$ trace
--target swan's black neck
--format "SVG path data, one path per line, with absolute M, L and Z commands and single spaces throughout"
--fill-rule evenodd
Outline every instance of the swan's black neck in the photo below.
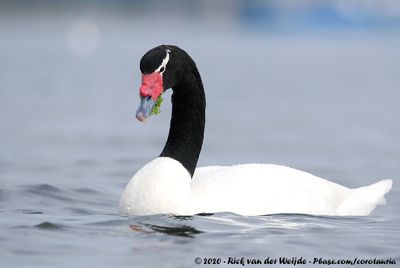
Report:
M 202 146 L 204 134 L 205 120 L 205 109 L 206 103 L 204 90 L 201 78 L 196 67 L 193 62 L 193 69 L 189 72 L 185 73 L 179 84 L 173 87 L 172 102 L 172 116 L 170 124 L 170 128 L 168 138 L 165 146 L 160 156 L 173 158 L 178 161 L 187 169 L 191 176 L 193 176 Z

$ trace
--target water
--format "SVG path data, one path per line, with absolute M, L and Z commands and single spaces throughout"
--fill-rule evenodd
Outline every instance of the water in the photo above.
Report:
M 57 20 L 22 21 L 3 17 L 10 27 L 0 27 L 0 121 L 2 125 L 0 135 L 0 267 L 192 267 L 196 258 L 256 258 L 260 259 L 286 257 L 340 259 L 368 258 L 393 259 L 400 263 L 400 197 L 399 179 L 400 174 L 399 73 L 400 64 L 399 36 L 390 32 L 293 34 L 250 33 L 231 30 L 227 32 L 202 28 L 181 27 L 169 29 L 154 29 L 150 36 L 145 30 L 145 23 L 127 20 L 108 21 L 99 17 L 81 18 L 62 17 Z M 143 125 L 133 118 L 139 101 L 137 96 L 140 77 L 138 65 L 142 53 L 163 42 L 178 45 L 187 50 L 197 62 L 204 81 L 207 97 L 207 121 L 205 142 L 199 165 L 255 162 L 283 164 L 301 169 L 350 187 L 366 185 L 385 178 L 394 178 L 394 188 L 387 196 L 387 205 L 378 207 L 369 217 L 319 217 L 303 215 L 277 215 L 246 217 L 225 213 L 188 217 L 162 215 L 128 218 L 117 215 L 119 197 L 126 183 L 136 171 L 161 151 L 167 135 L 170 111 L 169 91 L 162 107 L 162 113 Z M 82 24 L 88 26 L 90 38 L 82 43 L 76 37 Z

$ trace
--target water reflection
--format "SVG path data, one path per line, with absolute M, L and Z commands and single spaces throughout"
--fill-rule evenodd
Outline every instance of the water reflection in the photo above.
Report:
M 175 236 L 188 237 L 192 238 L 196 235 L 202 233 L 202 232 L 191 226 L 187 225 L 183 225 L 174 227 L 164 226 L 150 225 L 146 225 L 153 230 L 153 231 Z
M 193 220 L 195 218 L 192 216 L 187 216 L 165 215 L 156 215 L 152 217 L 146 216 L 135 218 L 131 218 L 136 222 L 129 225 L 129 226 L 132 231 L 141 233 L 145 234 L 160 233 L 168 235 L 175 236 L 193 238 L 198 234 L 204 233 L 194 227 L 187 224 L 180 224 L 180 222 L 185 222 Z

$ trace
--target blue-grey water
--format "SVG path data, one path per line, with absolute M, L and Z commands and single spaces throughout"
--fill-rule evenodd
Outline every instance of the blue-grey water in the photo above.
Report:
M 101 17 L 77 17 L 31 19 L 2 17 L 0 31 L 0 267 L 195 267 L 194 257 L 218 258 L 226 262 L 230 257 L 260 259 L 286 257 L 335 259 L 391 259 L 400 263 L 400 141 L 400 49 L 400 34 L 387 31 L 350 31 L 303 33 L 256 32 L 232 29 L 192 26 L 167 27 L 163 20 L 156 21 L 155 25 L 140 21 L 108 20 Z M 349 187 L 359 187 L 386 178 L 394 178 L 394 187 L 387 197 L 387 205 L 379 207 L 368 217 L 319 217 L 303 215 L 278 215 L 247 217 L 226 213 L 188 217 L 165 215 L 133 217 L 120 217 L 117 211 L 120 193 L 132 175 L 161 151 L 167 134 L 171 108 L 168 91 L 162 106 L 162 113 L 143 125 L 134 119 L 140 81 L 139 60 L 147 50 L 161 43 L 176 44 L 187 50 L 196 61 L 202 75 L 207 95 L 207 121 L 204 145 L 198 165 L 231 164 L 254 162 L 283 164 L 306 171 Z M 222 263 L 216 267 L 242 266 Z M 319 266 L 308 263 L 302 266 Z

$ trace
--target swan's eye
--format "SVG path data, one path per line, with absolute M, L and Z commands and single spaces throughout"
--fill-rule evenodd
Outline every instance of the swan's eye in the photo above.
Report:
M 163 66 L 162 66 L 159 71 L 161 73 L 163 73 L 165 71 L 165 67 Z

